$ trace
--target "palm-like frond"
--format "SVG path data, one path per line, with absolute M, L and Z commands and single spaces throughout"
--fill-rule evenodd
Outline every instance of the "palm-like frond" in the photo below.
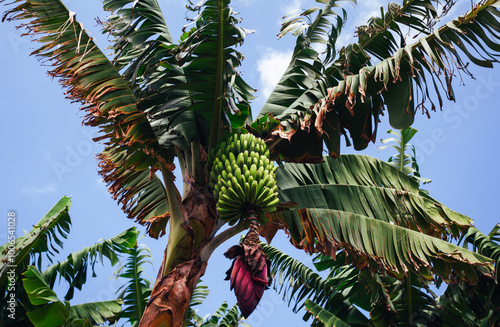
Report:
M 250 326 L 244 323 L 240 323 L 242 322 L 240 321 L 244 319 L 239 311 L 237 304 L 234 304 L 226 313 L 224 317 L 223 315 L 221 322 L 217 325 L 220 327 L 236 327 L 240 326 L 244 327 L 248 327 Z
M 90 267 L 94 275 L 94 266 L 98 260 L 104 263 L 104 258 L 108 259 L 113 266 L 118 262 L 120 254 L 128 253 L 136 244 L 138 232 L 135 228 L 131 228 L 110 239 L 102 241 L 78 251 L 71 253 L 66 260 L 52 265 L 42 272 L 33 266 L 28 266 L 27 254 L 40 257 L 50 246 L 55 247 L 55 245 L 48 245 L 40 246 L 41 239 L 39 228 L 49 235 L 54 232 L 55 227 L 54 219 L 65 215 L 69 224 L 69 217 L 67 211 L 71 202 L 69 198 L 63 197 L 59 202 L 40 222 L 29 234 L 19 238 L 19 244 L 25 245 L 30 236 L 37 241 L 31 243 L 31 251 L 27 252 L 21 249 L 20 252 L 26 257 L 15 267 L 16 273 L 19 277 L 24 272 L 27 277 L 21 285 L 21 278 L 16 283 L 16 300 L 19 306 L 16 312 L 16 324 L 25 321 L 29 318 L 35 326 L 45 326 L 50 322 L 49 326 L 57 326 L 59 321 L 66 322 L 72 321 L 75 326 L 92 326 L 97 323 L 101 323 L 108 319 L 115 318 L 116 314 L 121 311 L 122 300 L 97 302 L 72 306 L 67 302 L 61 302 L 52 290 L 58 277 L 67 281 L 69 287 L 64 299 L 69 300 L 73 297 L 74 289 L 81 289 L 86 282 Z M 53 237 L 46 240 L 55 243 L 60 243 L 57 233 Z M 69 225 L 68 225 L 65 233 L 69 232 Z M 38 263 L 41 267 L 41 259 Z M 6 297 L 9 293 L 4 292 Z
M 463 238 L 463 244 L 466 248 L 470 244 L 473 248 L 473 250 L 483 255 L 493 259 L 496 263 L 496 267 L 498 267 L 500 263 L 500 224 L 496 224 L 496 225 L 488 235 L 485 235 L 476 228 L 471 226 L 464 235 Z M 496 272 L 496 276 L 497 282 L 499 277 L 497 268 Z
M 326 306 L 330 312 L 343 321 L 353 325 L 365 324 L 368 320 L 349 300 L 344 294 L 345 289 L 353 286 L 351 283 L 356 274 L 352 275 L 353 268 L 346 266 L 341 266 L 336 275 L 331 275 L 326 279 L 321 278 L 317 273 L 297 260 L 293 258 L 272 246 L 262 243 L 263 250 L 271 261 L 271 271 L 274 276 L 275 287 L 276 291 L 283 294 L 284 300 L 286 298 L 289 306 L 294 301 L 293 311 L 297 312 L 303 307 L 305 302 L 309 299 L 320 305 Z M 304 319 L 309 318 L 305 315 Z
M 496 7 L 496 0 L 482 1 L 468 13 L 438 28 L 431 31 L 437 19 L 437 13 L 430 1 L 405 1 L 402 7 L 391 3 L 383 18 L 373 18 L 369 25 L 359 29 L 359 42 L 342 49 L 337 60 L 319 77 L 313 87 L 303 88 L 303 93 L 293 105 L 275 107 L 265 111 L 281 121 L 276 133 L 292 142 L 296 133 L 312 133 L 309 152 L 319 154 L 325 142 L 331 156 L 338 156 L 340 137 L 348 129 L 356 150 L 362 149 L 375 139 L 376 128 L 381 108 L 387 108 L 390 123 L 395 128 L 404 129 L 413 123 L 415 113 L 419 107 L 428 114 L 425 104 L 429 100 L 433 111 L 436 106 L 429 96 L 429 89 L 434 88 L 440 106 L 442 105 L 441 86 L 449 99 L 454 99 L 452 80 L 456 70 L 468 73 L 464 55 L 474 64 L 485 67 L 492 67 L 500 51 L 498 46 L 500 25 L 498 20 L 500 13 Z M 415 44 L 406 44 L 402 30 L 408 23 L 413 30 L 426 33 Z M 283 152 L 284 159 L 292 161 L 306 161 L 308 157 L 290 158 Z M 380 62 L 373 63 L 372 56 Z M 447 7 L 451 6 L 453 2 L 447 2 Z M 317 157 L 313 161 L 322 160 Z
M 308 299 L 305 302 L 305 307 L 317 320 L 321 322 L 323 326 L 328 327 L 346 327 L 350 326 L 338 318 L 330 312 L 326 310 L 319 305 Z
M 143 277 L 143 272 L 145 269 L 145 265 L 149 263 L 152 267 L 150 248 L 136 245 L 131 248 L 125 265 L 116 273 L 116 277 L 126 279 L 126 283 L 117 291 L 122 293 L 117 297 L 123 300 L 124 307 L 120 314 L 120 318 L 125 318 L 133 326 L 137 326 L 141 318 L 148 301 L 149 296 L 151 292 L 151 282 Z
M 443 294 L 430 303 L 425 310 L 420 310 L 419 314 L 427 314 L 427 322 L 436 323 L 445 323 L 452 320 L 456 325 L 481 326 L 494 326 L 500 324 L 500 309 L 497 304 L 500 303 L 500 288 L 498 284 L 498 273 L 496 279 L 481 277 L 476 283 L 472 284 L 463 282 L 461 283 L 449 285 Z M 490 258 L 496 262 L 496 271 L 498 272 L 498 266 L 500 255 L 500 240 L 499 225 L 497 224 L 487 236 L 472 226 L 463 238 L 463 246 L 472 245 L 474 251 Z
M 391 165 L 372 157 L 357 155 L 343 155 L 336 159 L 326 157 L 322 164 L 287 164 L 284 169 L 278 169 L 277 178 L 282 201 L 291 201 L 300 203 L 298 208 L 318 208 L 338 210 L 366 216 L 405 227 L 439 237 L 447 237 L 448 233 L 457 238 L 472 223 L 472 219 L 453 211 L 419 190 L 417 182 Z
M 72 253 L 68 255 L 67 260 L 59 262 L 49 267 L 41 273 L 50 288 L 53 288 L 58 277 L 67 281 L 69 285 L 68 293 L 65 296 L 65 300 L 69 300 L 73 298 L 74 290 L 76 288 L 80 290 L 87 280 L 87 276 L 90 266 L 94 275 L 94 267 L 98 260 L 104 263 L 104 258 L 108 259 L 111 265 L 115 265 L 119 260 L 119 254 L 126 253 L 135 246 L 137 241 L 138 231 L 133 227 L 107 240 L 103 240 L 93 245 Z
M 387 159 L 389 163 L 404 173 L 410 175 L 418 181 L 424 184 L 431 182 L 431 180 L 426 178 L 422 178 L 419 172 L 419 166 L 416 157 L 416 150 L 414 146 L 409 143 L 418 130 L 409 127 L 404 129 L 396 131 L 392 130 L 386 132 L 395 136 L 395 137 L 380 140 L 382 144 L 393 142 L 396 143 L 378 147 L 379 151 L 389 147 L 396 149 L 396 154 Z M 414 155 L 409 154 L 410 150 Z
M 30 304 L 21 280 L 21 273 L 27 269 L 28 265 L 37 265 L 41 270 L 43 257 L 45 257 L 51 262 L 54 254 L 59 252 L 63 244 L 63 239 L 67 238 L 71 225 L 71 221 L 68 212 L 71 202 L 70 197 L 63 197 L 58 202 L 38 223 L 34 225 L 31 231 L 20 237 L 5 244 L 0 247 L 0 256 L 2 264 L 0 270 L 0 299 L 1 307 L 0 320 L 4 322 L 6 326 L 18 325 L 21 326 L 32 326 L 25 313 L 35 307 Z M 10 298 L 11 293 L 6 291 L 13 286 L 16 290 L 16 296 L 14 299 L 18 305 L 16 311 L 15 320 L 7 318 L 10 312 L 8 311 Z M 10 271 L 10 277 L 16 277 L 15 280 L 8 278 Z M 10 261 L 11 257 L 15 261 Z M 12 271 L 16 273 L 12 276 Z M 9 236 L 15 236 L 10 233 Z
M 71 321 L 76 326 L 92 326 L 95 324 L 101 324 L 115 317 L 121 310 L 122 301 L 118 300 L 98 302 L 82 304 L 74 306 L 70 306 L 68 302 L 61 302 L 42 275 L 35 266 L 30 266 L 25 272 L 23 282 L 26 291 L 32 304 L 39 306 L 36 310 L 27 313 L 28 317 L 35 326 L 61 326 Z
M 400 280 L 387 276 L 380 271 L 359 270 L 351 266 L 347 267 L 347 273 L 339 274 L 345 262 L 345 257 L 342 253 L 334 260 L 328 256 L 320 255 L 315 258 L 315 265 L 318 270 L 331 270 L 326 280 L 330 286 L 341 290 L 346 299 L 354 305 L 370 312 L 370 322 L 375 325 L 386 326 L 408 325 L 423 326 L 440 326 L 452 321 L 455 325 L 466 326 L 474 326 L 495 325 L 500 320 L 500 313 L 495 304 L 499 302 L 498 293 L 498 287 L 493 279 L 481 275 L 475 283 L 463 282 L 448 285 L 443 295 L 437 297 L 427 286 L 431 283 L 423 280 L 413 273 L 410 279 Z M 498 248 L 498 244 L 491 242 L 491 238 L 496 232 L 495 228 L 488 237 L 473 228 L 471 232 L 467 234 L 470 242 L 479 245 L 474 249 L 484 254 L 493 253 L 492 249 Z M 322 306 L 325 310 L 339 318 L 336 314 L 337 305 L 330 307 L 329 302 L 323 303 L 313 298 L 309 298 L 312 302 L 307 305 Z M 336 280 L 341 280 L 343 284 L 336 284 Z M 480 246 L 486 251 L 479 251 Z
M 345 10 L 342 17 L 338 16 L 333 8 L 338 6 L 337 0 L 319 1 L 326 5 L 322 8 L 314 7 L 296 15 L 289 16 L 283 23 L 279 37 L 291 32 L 298 37 L 291 60 L 285 72 L 264 105 L 257 118 L 270 114 L 279 119 L 286 116 L 291 118 L 291 122 L 282 120 L 280 128 L 286 130 L 291 129 L 294 120 L 298 119 L 296 107 L 301 106 L 307 107 L 314 105 L 321 95 L 311 95 L 309 91 L 316 87 L 325 89 L 330 86 L 326 80 L 319 80 L 324 73 L 326 64 L 335 57 L 335 42 L 345 21 Z M 295 129 L 296 135 L 294 139 L 294 146 L 289 146 L 284 141 L 277 144 L 273 152 L 283 155 L 285 160 L 295 162 L 317 162 L 322 160 L 321 148 L 309 146 L 311 142 L 318 137 L 314 135 L 310 136 Z M 326 45 L 326 53 L 322 59 L 314 47 L 315 44 Z M 285 136 L 290 139 L 294 136 L 293 132 Z M 299 142 L 306 138 L 307 142 Z
M 237 304 L 230 308 L 226 302 L 223 302 L 213 314 L 205 316 L 205 318 L 198 315 L 196 311 L 192 307 L 202 303 L 208 294 L 208 290 L 206 286 L 200 285 L 198 284 L 193 294 L 188 312 L 183 327 L 237 327 L 241 326 L 246 327 L 250 327 L 248 324 L 244 323 L 244 319 L 239 310 Z
M 185 327 L 200 326 L 203 322 L 203 317 L 199 316 L 195 307 L 202 304 L 207 297 L 209 293 L 208 287 L 201 284 L 201 280 L 199 280 L 197 285 L 194 290 L 190 300 L 190 304 L 186 313 L 186 319 L 183 326 Z
M 389 276 L 381 270 L 360 270 L 352 266 L 346 266 L 345 253 L 341 252 L 335 260 L 325 255 L 319 255 L 314 258 L 314 265 L 320 271 L 330 271 L 327 279 L 332 286 L 342 291 L 343 295 L 354 305 L 370 313 L 370 320 L 374 325 L 388 326 L 406 325 L 423 317 L 429 317 L 425 314 L 436 296 L 429 288 L 431 281 L 424 280 L 415 274 L 411 274 L 402 280 Z M 320 305 L 331 313 L 335 313 L 335 307 L 328 304 L 322 304 L 312 299 L 315 303 Z
M 200 325 L 200 327 L 239 327 L 237 326 L 250 327 L 247 324 L 242 322 L 244 319 L 240 313 L 237 304 L 233 305 L 230 309 L 225 301 L 216 311 L 216 312 Z
M 420 196 L 417 183 L 409 177 L 388 164 L 373 158 L 351 155 L 336 159 L 326 158 L 324 164 L 287 164 L 276 172 L 281 200 L 300 203 L 297 210 L 280 211 L 269 215 L 272 221 L 282 223 L 288 231 L 294 245 L 311 253 L 320 252 L 335 257 L 340 249 L 349 253 L 350 262 L 360 268 L 368 266 L 375 270 L 381 267 L 401 278 L 410 268 L 427 276 L 429 270 L 446 280 L 463 279 L 477 279 L 478 275 L 472 266 L 476 266 L 485 274 L 490 275 L 493 268 L 491 260 L 484 256 L 468 251 L 434 236 L 445 238 L 448 233 L 457 237 L 471 224 L 470 219 L 448 209 L 425 194 Z
M 66 239 L 70 229 L 71 221 L 68 211 L 71 205 L 71 199 L 68 197 L 63 197 L 58 202 L 33 228 L 29 233 L 15 239 L 15 241 L 9 242 L 0 247 L 0 261 L 2 265 L 0 269 L 0 281 L 1 289 L 3 289 L 8 270 L 12 267 L 18 267 L 18 269 L 24 269 L 30 262 L 30 257 L 37 260 L 39 269 L 41 266 L 42 254 L 46 254 L 48 259 L 52 262 L 52 257 L 55 253 L 59 253 L 59 249 L 64 245 L 62 239 Z M 10 247 L 13 243 L 16 249 L 9 254 Z M 8 259 L 14 257 L 14 262 Z

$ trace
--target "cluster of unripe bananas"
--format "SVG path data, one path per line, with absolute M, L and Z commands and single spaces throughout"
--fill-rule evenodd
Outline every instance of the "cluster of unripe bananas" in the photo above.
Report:
M 249 134 L 234 134 L 214 147 L 208 156 L 206 167 L 210 175 L 210 185 L 214 193 L 220 218 L 232 225 L 245 218 L 252 209 L 258 216 L 261 223 L 267 222 L 263 213 L 275 211 L 279 201 L 275 176 L 276 167 L 269 158 L 269 150 L 263 140 Z

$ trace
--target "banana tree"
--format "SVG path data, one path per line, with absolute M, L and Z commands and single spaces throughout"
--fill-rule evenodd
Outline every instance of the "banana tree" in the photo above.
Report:
M 84 124 L 97 127 L 101 135 L 95 139 L 107 146 L 99 158 L 100 173 L 128 217 L 147 227 L 148 234 L 155 239 L 168 234 L 163 260 L 150 298 L 141 320 L 140 326 L 182 326 L 191 295 L 214 249 L 230 237 L 249 227 L 248 235 L 242 243 L 230 249 L 226 256 L 236 259 L 227 275 L 246 314 L 250 314 L 269 281 L 269 263 L 258 241 L 257 227 L 272 222 L 286 228 L 293 244 L 310 252 L 320 252 L 335 258 L 341 249 L 349 254 L 349 262 L 363 269 L 381 269 L 401 279 L 411 270 L 425 276 L 435 274 L 445 280 L 478 279 L 480 274 L 491 275 L 494 268 L 489 258 L 458 248 L 447 242 L 449 234 L 457 238 L 472 222 L 422 194 L 406 177 L 370 159 L 354 157 L 347 158 L 355 177 L 335 175 L 343 183 L 327 189 L 322 198 L 322 186 L 311 187 L 314 193 L 287 200 L 293 192 L 302 194 L 297 185 L 313 176 L 332 182 L 328 165 L 336 165 L 321 155 L 325 145 L 331 157 L 339 157 L 341 134 L 360 151 L 375 139 L 379 115 L 386 109 L 393 128 L 405 128 L 412 124 L 417 109 L 435 106 L 428 90 L 434 85 L 439 103 L 442 99 L 437 84 L 442 81 L 448 98 L 453 99 L 452 79 L 454 68 L 468 73 L 464 57 L 479 66 L 492 67 L 500 50 L 497 0 L 482 1 L 466 14 L 438 28 L 433 28 L 455 3 L 450 0 L 439 13 L 430 0 L 406 0 L 402 5 L 392 4 L 377 18 L 358 28 L 358 41 L 337 51 L 334 46 L 346 18 L 333 10 L 340 5 L 334 0 L 318 0 L 322 7 L 314 7 L 285 20 L 280 36 L 290 32 L 298 37 L 289 66 L 253 123 L 250 106 L 254 91 L 243 79 L 238 70 L 244 55 L 238 50 L 247 33 L 226 0 L 208 0 L 187 8 L 198 14 L 191 29 L 185 29 L 178 42 L 172 38 L 157 0 L 103 0 L 104 9 L 113 13 L 103 24 L 104 29 L 113 39 L 114 58 L 110 61 L 60 0 L 17 0 L 9 4 L 4 20 L 20 20 L 34 38 L 43 44 L 32 53 L 53 64 L 50 75 L 60 80 L 69 99 L 81 103 L 86 114 Z M 276 173 L 289 177 L 275 179 L 269 160 L 311 164 L 302 168 L 283 168 Z M 402 27 L 423 35 L 416 43 L 406 44 Z M 182 191 L 174 183 L 174 158 L 181 169 Z M 329 208 L 307 207 L 318 200 Z M 317 44 L 326 45 L 323 55 L 314 49 Z M 338 169 L 348 169 L 340 162 Z M 305 201 L 311 195 L 319 197 Z

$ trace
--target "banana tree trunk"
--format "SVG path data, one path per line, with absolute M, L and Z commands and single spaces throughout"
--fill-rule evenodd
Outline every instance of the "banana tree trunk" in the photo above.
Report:
M 198 259 L 193 259 L 178 265 L 169 273 L 165 276 L 161 276 L 157 280 L 148 304 L 145 310 L 139 326 L 162 327 L 179 327 L 183 325 L 186 312 L 189 306 L 191 296 L 196 285 L 200 277 L 204 274 L 208 262 L 202 262 Z
M 207 264 L 200 256 L 201 251 L 212 238 L 217 224 L 217 216 L 213 196 L 207 187 L 196 187 L 182 202 L 182 213 L 183 219 L 175 219 L 171 218 L 170 222 L 181 221 L 180 226 L 171 226 L 169 240 L 155 285 L 139 325 L 141 327 L 179 327 L 183 325 L 192 294 L 200 277 L 204 275 Z M 176 235 L 171 235 L 175 231 Z

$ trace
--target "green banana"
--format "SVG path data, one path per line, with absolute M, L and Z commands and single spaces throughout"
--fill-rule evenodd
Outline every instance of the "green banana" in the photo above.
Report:
M 254 180 L 250 185 L 250 194 L 249 203 L 254 204 L 257 196 L 258 184 L 258 182 Z
M 256 176 L 257 172 L 257 165 L 253 164 L 250 167 L 250 175 L 252 176 Z
M 274 206 L 266 206 L 268 207 L 264 207 L 264 208 L 260 210 L 265 213 L 269 212 L 273 212 L 276 211 L 276 207 Z
M 249 133 L 245 134 L 234 134 L 217 144 L 210 152 L 207 157 L 206 168 L 210 186 L 214 193 L 220 218 L 232 225 L 246 217 L 248 210 L 253 210 L 258 214 L 259 220 L 262 224 L 268 222 L 264 213 L 274 211 L 276 206 L 279 202 L 277 195 L 277 188 L 275 180 L 275 172 L 277 168 L 269 158 L 270 152 L 264 141 Z
M 263 201 L 263 207 L 272 207 L 278 204 L 279 202 L 279 198 L 278 198 L 276 193 L 271 193 L 271 195 Z
M 227 193 L 221 193 L 219 199 L 219 203 L 225 204 L 224 205 L 224 207 L 229 208 L 234 208 L 239 210 L 241 207 L 242 202 L 241 202 L 239 197 L 235 198 L 237 199 L 231 199 L 233 198 L 229 197 Z
M 232 163 L 236 161 L 236 158 L 234 153 L 233 152 L 229 152 L 229 159 L 231 163 L 232 161 Z
M 246 201 L 249 203 L 251 203 L 250 200 L 250 184 L 247 182 L 245 182 L 244 187 L 244 189 L 246 197 Z
M 231 181 L 232 181 L 232 184 L 233 188 L 239 196 L 242 199 L 246 199 L 246 196 L 244 191 L 239 183 L 235 177 L 233 177 Z
M 265 187 L 264 188 L 261 192 L 257 197 L 255 202 L 255 206 L 256 205 L 260 207 L 269 196 L 270 198 L 273 194 L 271 190 L 269 188 Z

